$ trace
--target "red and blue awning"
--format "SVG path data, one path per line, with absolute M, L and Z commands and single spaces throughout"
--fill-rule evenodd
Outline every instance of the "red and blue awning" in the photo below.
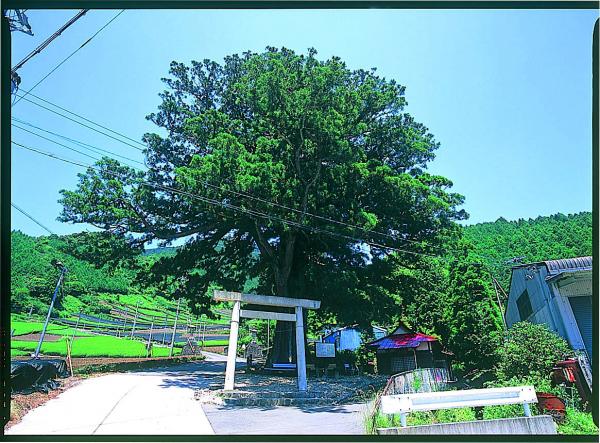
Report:
M 380 350 L 394 349 L 411 348 L 415 348 L 424 342 L 435 342 L 439 340 L 436 337 L 419 333 L 411 333 L 409 334 L 402 334 L 390 335 L 374 341 L 368 344 L 368 346 Z

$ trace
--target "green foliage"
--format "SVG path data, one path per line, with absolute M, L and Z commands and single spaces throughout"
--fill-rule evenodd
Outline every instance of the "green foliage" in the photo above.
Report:
M 208 340 L 204 341 L 204 346 L 206 347 L 210 347 L 227 346 L 229 343 L 230 342 L 226 339 L 222 340 Z
M 510 279 L 510 266 L 504 265 L 507 260 L 517 257 L 524 257 L 523 262 L 528 263 L 546 260 L 567 258 L 592 255 L 592 212 L 582 212 L 566 215 L 559 213 L 549 216 L 541 216 L 534 219 L 510 221 L 501 218 L 494 222 L 482 223 L 464 227 L 464 236 L 475 246 L 476 253 L 481 256 L 481 261 L 486 264 L 507 291 Z
M 476 420 L 476 414 L 472 408 L 457 408 L 453 409 L 445 409 L 434 411 L 418 411 L 408 414 L 407 419 L 407 426 L 429 425 L 433 424 L 472 421 Z M 377 412 L 371 417 L 367 417 L 367 420 L 373 423 L 373 426 L 368 427 L 374 430 L 378 428 L 399 427 L 401 423 L 399 414 L 388 415 Z
M 598 435 L 599 431 L 598 428 L 593 421 L 592 415 L 589 413 L 582 412 L 574 408 L 567 408 L 566 411 L 565 421 L 558 424 L 558 433 L 566 435 L 575 435 L 579 434 L 592 435 Z
M 124 234 L 133 234 L 147 242 L 156 240 L 166 244 L 178 238 L 190 239 L 174 255 L 156 260 L 148 270 L 154 284 L 165 290 L 177 289 L 198 313 L 211 314 L 211 287 L 240 291 L 249 281 L 257 293 L 314 298 L 322 301 L 317 317 L 337 320 L 340 324 L 394 321 L 402 298 L 398 287 L 407 288 L 393 279 L 394 261 L 413 271 L 412 284 L 420 278 L 411 252 L 425 252 L 442 244 L 444 239 L 458 230 L 455 221 L 467 218 L 462 210 L 463 196 L 450 192 L 451 180 L 424 172 L 438 145 L 430 131 L 405 111 L 404 86 L 375 74 L 375 70 L 350 70 L 338 56 L 319 61 L 313 48 L 303 55 L 287 49 L 268 48 L 262 53 L 247 52 L 226 57 L 223 63 L 206 60 L 187 65 L 173 61 L 158 110 L 147 117 L 168 137 L 146 133 L 148 172 L 142 173 L 106 158 L 80 176 L 76 189 L 62 191 L 62 221 L 92 224 Z M 392 258 L 379 247 L 364 248 L 347 236 L 380 243 L 381 236 L 370 229 L 391 235 L 385 243 L 410 251 Z M 197 195 L 229 204 L 225 209 L 198 199 Z M 423 323 L 432 323 L 433 314 L 422 311 Z M 186 194 L 164 193 L 165 187 L 183 190 Z M 277 337 L 273 340 L 275 349 L 289 342 Z M 361 228 L 328 222 L 329 217 Z M 247 210 L 269 213 L 269 217 L 259 217 Z M 159 190 L 141 184 L 142 180 L 156 185 Z M 310 218 L 306 213 L 319 214 L 319 219 Z M 247 193 L 261 200 L 249 200 Z
M 14 336 L 24 335 L 34 333 L 40 333 L 43 328 L 43 323 L 41 322 L 20 321 L 16 320 L 11 320 L 11 330 L 14 330 Z M 77 336 L 90 335 L 84 331 L 77 331 L 73 328 L 66 326 L 50 323 L 47 328 L 46 333 L 51 334 L 69 336 L 75 332 Z
M 502 419 L 507 418 L 522 417 L 524 414 L 524 410 L 522 405 L 518 405 L 507 405 L 487 406 L 483 408 L 483 419 Z M 531 410 L 532 415 L 536 415 L 537 411 L 536 407 L 532 407 Z
M 445 409 L 436 411 L 436 419 L 438 423 L 448 423 L 457 422 L 472 421 L 476 420 L 476 415 L 474 409 L 465 407 L 466 408 Z
M 30 354 L 30 352 L 25 351 L 17 349 L 11 349 L 11 357 L 16 356 L 29 356 Z
M 110 301 L 117 293 L 125 294 L 135 290 L 132 284 L 136 272 L 126 268 L 117 268 L 109 272 L 104 267 L 100 268 L 69 253 L 67 243 L 72 245 L 76 237 L 62 237 L 54 236 L 34 238 L 13 230 L 11 250 L 11 296 L 12 312 L 28 313 L 32 306 L 34 315 L 46 315 L 49 303 L 56 285 L 59 273 L 51 264 L 53 259 L 61 261 L 69 269 L 64 282 L 64 298 L 60 296 L 55 307 L 57 313 L 64 316 L 76 313 L 82 306 L 85 313 L 102 313 L 104 309 L 97 298 L 104 298 Z
M 108 336 L 94 336 L 92 337 L 84 337 L 74 340 L 71 351 L 71 357 L 146 357 L 146 343 L 141 341 L 127 339 Z M 41 354 L 52 355 L 66 356 L 67 352 L 66 338 L 62 338 L 61 340 L 52 342 L 46 341 L 42 344 Z M 13 340 L 10 347 L 15 350 L 34 352 L 38 343 L 31 341 L 19 341 Z M 166 357 L 169 353 L 169 347 L 152 346 L 152 357 Z M 173 353 L 176 355 L 181 353 L 181 349 L 175 348 Z
M 501 344 L 503 327 L 502 314 L 497 304 L 494 300 L 494 292 L 491 283 L 489 273 L 478 263 L 476 258 L 473 254 L 473 247 L 465 241 L 461 241 L 451 261 L 447 293 L 446 304 L 443 314 L 443 321 L 438 328 L 448 347 L 454 354 L 459 368 L 465 373 L 471 375 L 475 372 L 488 371 L 493 368 L 497 360 L 496 349 Z
M 565 340 L 548 329 L 546 325 L 526 322 L 518 322 L 511 327 L 503 344 L 497 349 L 498 361 L 496 376 L 499 381 L 509 380 L 513 378 L 547 380 L 555 363 L 568 357 L 573 352 Z
M 371 348 L 366 345 L 375 339 L 372 328 L 367 328 L 361 332 L 361 342 L 358 348 L 355 353 L 356 359 L 356 364 L 361 371 L 366 372 L 369 370 L 368 362 L 375 362 L 376 358 L 376 352 Z

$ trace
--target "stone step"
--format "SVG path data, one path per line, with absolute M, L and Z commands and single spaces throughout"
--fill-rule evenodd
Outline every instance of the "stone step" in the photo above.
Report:
M 327 398 L 318 397 L 314 398 L 228 398 L 224 399 L 225 404 L 229 406 L 248 407 L 256 406 L 259 407 L 294 406 L 302 406 L 306 405 L 319 406 L 332 405 L 335 399 Z

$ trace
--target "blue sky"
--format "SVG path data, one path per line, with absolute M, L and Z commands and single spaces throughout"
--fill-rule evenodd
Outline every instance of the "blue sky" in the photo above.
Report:
M 138 140 L 143 133 L 157 130 L 144 117 L 156 109 L 170 62 L 208 59 L 221 60 L 226 55 L 250 50 L 261 51 L 267 46 L 284 46 L 303 52 L 314 46 L 322 58 L 338 55 L 352 68 L 377 67 L 379 74 L 406 85 L 407 111 L 429 128 L 441 145 L 429 170 L 454 180 L 454 190 L 466 196 L 465 208 L 471 215 L 468 224 L 500 218 L 513 219 L 591 210 L 592 178 L 591 139 L 591 55 L 592 33 L 598 11 L 420 11 L 394 10 L 304 11 L 129 11 L 123 14 L 33 91 L 33 93 Z M 74 189 L 80 168 L 13 147 L 12 200 L 58 234 L 82 231 L 86 226 L 64 224 L 55 220 L 61 209 L 57 201 L 60 189 Z M 117 13 L 114 11 L 90 11 L 40 54 L 19 70 L 22 90 L 27 90 Z M 139 152 L 21 100 L 13 109 L 13 116 L 44 128 L 141 161 Z M 76 11 L 31 11 L 27 12 L 35 37 L 13 32 L 13 65 L 74 15 Z M 92 160 L 14 128 L 12 140 L 88 164 Z M 13 209 L 12 227 L 35 236 L 46 232 Z

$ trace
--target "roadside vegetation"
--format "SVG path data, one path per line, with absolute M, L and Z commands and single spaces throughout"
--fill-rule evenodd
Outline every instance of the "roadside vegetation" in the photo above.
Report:
M 108 336 L 96 336 L 92 337 L 81 337 L 74 340 L 72 344 L 71 353 L 71 357 L 137 357 L 142 358 L 147 356 L 146 344 L 142 341 Z M 40 352 L 45 355 L 67 356 L 67 342 L 65 337 L 57 341 L 44 341 Z M 34 352 L 38 344 L 38 341 L 15 341 L 12 342 L 12 349 L 29 353 Z M 169 348 L 153 345 L 151 357 L 167 357 L 169 354 Z M 179 355 L 181 352 L 181 348 L 174 348 L 174 355 Z
M 552 332 L 544 325 L 521 322 L 515 324 L 507 333 L 497 351 L 497 362 L 494 368 L 493 379 L 485 383 L 485 387 L 501 387 L 531 385 L 539 392 L 551 393 L 564 400 L 567 406 L 564 421 L 556 423 L 559 434 L 598 434 L 598 430 L 589 412 L 584 412 L 588 405 L 583 404 L 574 388 L 566 388 L 560 385 L 556 386 L 551 384 L 550 373 L 556 362 L 569 357 L 572 353 L 565 340 Z M 407 425 L 425 425 L 478 420 L 478 416 L 473 408 L 459 408 L 453 409 L 410 413 L 407 418 Z M 520 417 L 524 415 L 523 406 L 517 405 L 483 406 L 479 418 L 484 420 Z M 400 416 L 382 414 L 378 411 L 372 411 L 365 419 L 365 428 L 371 433 L 376 433 L 376 428 L 395 427 L 400 426 Z M 532 416 L 540 413 L 536 405 L 531 405 Z M 413 387 L 417 393 L 419 387 Z

